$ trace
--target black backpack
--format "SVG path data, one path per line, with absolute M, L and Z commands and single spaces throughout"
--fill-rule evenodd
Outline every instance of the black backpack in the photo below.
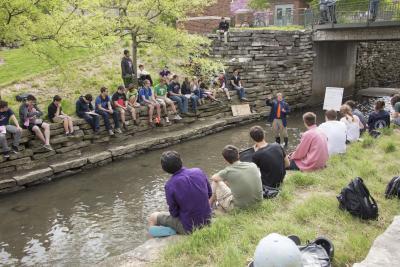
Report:
M 362 219 L 377 219 L 378 215 L 378 207 L 376 202 L 369 192 L 363 181 L 361 177 L 357 177 L 350 182 L 347 187 L 343 188 L 341 192 L 337 197 L 339 204 L 339 209 L 346 210 L 354 216 L 358 217 Z
M 385 197 L 388 199 L 398 196 L 396 197 L 400 198 L 400 176 L 396 176 L 395 178 L 394 176 L 388 184 L 385 191 Z

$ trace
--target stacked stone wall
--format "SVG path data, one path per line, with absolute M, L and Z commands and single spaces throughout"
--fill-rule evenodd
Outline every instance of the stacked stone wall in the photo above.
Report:
M 400 87 L 400 41 L 376 41 L 374 42 L 363 42 L 358 45 L 357 55 L 356 76 L 356 89 L 364 89 L 370 87 Z
M 266 95 L 281 92 L 285 95 L 286 100 L 293 106 L 300 106 L 304 105 L 312 93 L 312 71 L 315 54 L 313 50 L 312 33 L 307 31 L 279 31 L 257 30 L 249 30 L 245 31 L 231 31 L 229 35 L 229 40 L 227 44 L 217 40 L 216 35 L 209 35 L 213 42 L 213 48 L 212 55 L 217 59 L 222 60 L 227 68 L 226 69 L 228 80 L 235 68 L 239 68 L 243 86 L 248 89 L 255 89 Z

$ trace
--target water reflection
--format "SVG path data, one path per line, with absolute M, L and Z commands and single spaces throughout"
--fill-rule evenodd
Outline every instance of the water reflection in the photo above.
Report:
M 146 238 L 146 217 L 155 210 L 166 210 L 164 191 L 164 184 L 168 177 L 159 167 L 160 151 L 155 151 L 129 160 L 125 160 L 68 178 L 12 195 L 0 198 L 0 265 L 18 265 L 31 266 L 36 265 L 61 266 L 92 265 L 110 256 L 124 253 L 142 243 Z M 243 149 L 252 144 L 248 132 L 249 126 L 243 126 L 200 139 L 177 145 L 171 148 L 180 152 L 187 167 L 199 167 L 205 170 L 207 174 L 211 175 L 226 165 L 220 154 L 225 144 L 233 144 Z M 296 127 L 302 128 L 301 115 L 295 115 L 289 119 L 290 151 L 296 144 L 300 131 Z M 269 142 L 274 140 L 270 129 L 260 122 L 267 130 Z

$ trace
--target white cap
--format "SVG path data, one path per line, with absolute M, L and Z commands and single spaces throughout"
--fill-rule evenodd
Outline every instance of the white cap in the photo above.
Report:
M 287 237 L 281 235 L 276 233 L 271 233 L 262 239 L 257 246 L 254 254 L 254 258 L 253 267 L 302 267 L 302 260 L 301 253 L 299 249 L 293 241 Z

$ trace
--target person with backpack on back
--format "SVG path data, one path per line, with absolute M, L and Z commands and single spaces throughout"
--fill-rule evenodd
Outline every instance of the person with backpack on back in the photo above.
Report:
M 272 126 L 275 136 L 276 143 L 281 144 L 281 137 L 283 137 L 286 149 L 288 145 L 287 123 L 286 116 L 290 111 L 290 107 L 284 99 L 281 93 L 277 93 L 275 101 L 274 99 L 273 101 L 271 96 L 268 97 L 266 101 L 266 105 L 271 107 L 270 118 L 269 116 L 269 121 L 272 122 Z
M 303 115 L 304 126 L 308 129 L 302 136 L 299 144 L 293 153 L 289 155 L 290 163 L 289 170 L 313 171 L 319 169 L 326 168 L 326 163 L 329 157 L 328 148 L 327 137 L 321 130 L 317 128 L 316 123 L 316 116 L 313 112 L 308 112 Z

